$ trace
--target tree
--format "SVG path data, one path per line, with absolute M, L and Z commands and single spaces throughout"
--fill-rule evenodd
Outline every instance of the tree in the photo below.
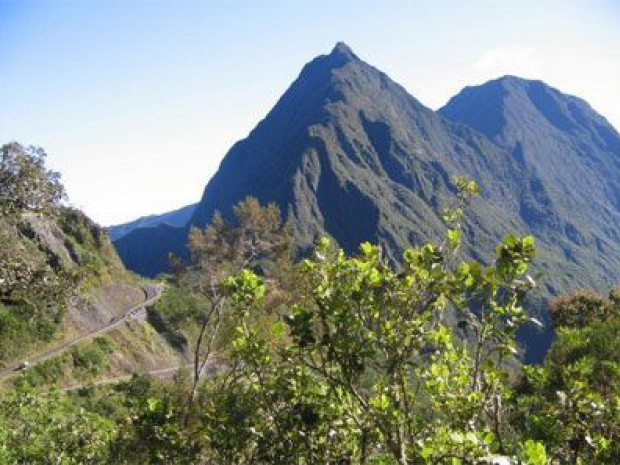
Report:
M 51 392 L 47 395 L 37 395 L 30 391 L 19 390 L 8 394 L 0 403 L 0 463 L 39 464 L 93 464 L 107 463 L 109 456 L 109 447 L 117 432 L 117 426 L 109 419 L 97 413 L 84 411 L 73 399 L 58 392 Z
M 48 169 L 45 165 L 46 152 L 41 148 L 31 146 L 25 147 L 15 141 L 4 145 L 0 149 L 0 211 L 5 215 L 27 212 L 42 212 L 51 213 L 58 207 L 66 195 L 58 173 Z
M 286 271 L 291 269 L 292 251 L 292 240 L 289 227 L 281 219 L 279 208 L 274 203 L 262 207 L 255 198 L 249 197 L 234 207 L 234 223 L 225 220 L 219 213 L 215 214 L 210 224 L 203 230 L 193 227 L 190 232 L 188 245 L 191 255 L 191 262 L 179 270 L 177 281 L 181 287 L 207 300 L 207 306 L 198 315 L 200 327 L 194 348 L 193 388 L 190 400 L 191 405 L 201 376 L 213 352 L 214 344 L 225 335 L 224 327 L 226 323 L 226 300 L 221 285 L 226 277 L 244 268 L 253 268 L 266 277 L 278 277 L 281 284 L 287 281 Z
M 550 305 L 557 336 L 547 355 L 543 367 L 526 367 L 525 376 L 515 397 L 517 415 L 516 421 L 522 431 L 528 431 L 531 436 L 545 443 L 551 460 L 569 464 L 608 463 L 620 463 L 620 448 L 617 443 L 620 438 L 620 355 L 617 344 L 620 339 L 620 307 L 617 297 L 619 288 L 614 288 L 607 299 L 593 291 L 578 291 L 553 299 Z
M 48 243 L 61 243 L 57 237 L 63 234 L 56 225 L 62 218 L 61 202 L 64 197 L 64 190 L 58 174 L 46 168 L 45 163 L 46 154 L 41 148 L 26 147 L 14 142 L 0 146 L 0 361 L 24 351 L 28 344 L 50 340 L 61 321 L 65 305 L 77 282 L 77 277 L 73 271 L 64 267 L 59 257 Z M 45 237 L 54 237 L 51 241 L 46 242 Z
M 582 328 L 596 321 L 603 321 L 620 316 L 620 307 L 618 297 L 620 288 L 616 288 L 609 292 L 609 300 L 592 290 L 581 289 L 566 295 L 562 295 L 550 300 L 549 305 L 553 323 L 555 328 Z
M 261 302 L 266 290 L 260 278 L 247 270 L 227 280 L 239 325 L 234 343 L 240 361 L 236 384 L 227 391 L 249 396 L 250 419 L 245 422 L 258 432 L 252 456 L 304 456 L 307 463 L 319 463 L 328 454 L 352 457 L 354 463 L 369 463 L 382 457 L 388 463 L 445 463 L 449 457 L 466 464 L 496 452 L 517 452 L 517 445 L 508 443 L 503 405 L 509 390 L 509 371 L 504 361 L 516 354 L 515 330 L 528 319 L 519 305 L 519 278 L 524 275 L 533 253 L 531 238 L 508 238 L 500 248 L 495 266 L 485 269 L 474 263 L 460 263 L 453 269 L 447 268 L 445 254 L 433 245 L 410 249 L 404 253 L 404 271 L 393 272 L 373 245 L 363 244 L 360 256 L 348 258 L 324 240 L 313 259 L 302 264 L 304 282 L 285 321 L 274 324 L 271 334 L 288 341 L 276 354 L 269 350 L 269 343 L 250 324 L 263 309 Z M 451 330 L 441 320 L 450 307 L 465 317 L 477 336 L 471 347 L 454 340 Z M 469 313 L 469 303 L 482 304 L 477 317 Z
M 301 262 L 293 300 L 281 320 L 274 322 L 267 336 L 254 323 L 271 310 L 264 304 L 270 283 L 249 269 L 241 270 L 224 281 L 236 327 L 230 370 L 205 383 L 201 405 L 214 463 L 285 463 L 293 456 L 301 463 L 475 463 L 498 451 L 542 464 L 544 448 L 536 443 L 515 441 L 507 421 L 505 404 L 511 395 L 509 361 L 517 352 L 515 337 L 518 327 L 529 320 L 519 303 L 531 285 L 526 274 L 534 253 L 534 238 L 508 236 L 498 248 L 495 264 L 486 268 L 475 262 L 459 262 L 453 257 L 460 244 L 459 220 L 463 214 L 455 210 L 446 214 L 451 227 L 442 247 L 429 244 L 407 250 L 403 256 L 403 270 L 393 271 L 377 247 L 362 243 L 359 256 L 349 257 L 324 239 L 312 258 Z M 459 316 L 459 325 L 475 335 L 468 344 L 455 338 L 444 317 L 451 313 Z M 462 182 L 459 187 L 464 200 L 478 191 L 474 183 Z
M 11 298 L 18 293 L 28 292 L 33 295 L 42 295 L 46 289 L 53 287 L 49 285 L 53 278 L 48 271 L 47 264 L 36 258 L 36 254 L 20 244 L 20 232 L 14 217 L 17 214 L 27 212 L 52 212 L 57 208 L 64 197 L 64 190 L 58 174 L 45 168 L 46 153 L 41 149 L 32 146 L 27 148 L 16 142 L 3 145 L 0 149 L 0 211 L 2 218 L 0 237 L 0 300 Z

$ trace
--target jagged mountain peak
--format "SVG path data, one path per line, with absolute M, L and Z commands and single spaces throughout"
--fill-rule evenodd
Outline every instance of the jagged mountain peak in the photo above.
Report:
M 312 60 L 304 66 L 298 78 L 294 81 L 275 107 L 276 108 L 292 94 L 296 95 L 302 93 L 309 97 L 313 97 L 316 103 L 323 106 L 327 100 L 332 101 L 343 98 L 347 95 L 357 94 L 362 95 L 374 88 L 398 88 L 403 95 L 408 93 L 382 72 L 366 62 L 356 55 L 348 45 L 343 42 L 338 42 L 329 54 L 321 55 Z
M 225 182 L 229 189 L 216 188 L 217 194 L 210 193 L 214 186 L 209 183 L 190 223 L 201 226 L 209 221 L 215 209 L 222 209 L 217 205 L 225 205 L 228 211 L 231 203 L 220 198 L 222 194 L 228 197 L 228 192 L 241 191 L 250 181 L 247 177 L 260 179 L 259 183 L 263 186 L 268 184 L 271 189 L 279 189 L 280 172 L 274 177 L 270 168 L 276 167 L 289 173 L 302 163 L 302 150 L 287 150 L 291 144 L 307 145 L 309 139 L 329 126 L 340 137 L 354 128 L 361 136 L 370 124 L 379 121 L 385 126 L 392 126 L 395 131 L 401 131 L 408 124 L 400 124 L 398 120 L 432 119 L 435 123 L 442 119 L 420 103 L 386 75 L 356 56 L 346 44 L 338 43 L 330 54 L 317 57 L 304 66 L 301 72 L 267 115 L 252 131 L 247 138 L 237 142 L 223 159 L 215 183 Z M 238 176 L 241 171 L 247 176 Z
M 330 69 L 338 69 L 350 63 L 358 63 L 362 61 L 345 42 L 337 42 L 329 54 L 321 55 L 308 64 L 320 63 L 324 67 Z
M 334 47 L 330 55 L 335 56 L 340 56 L 345 57 L 351 60 L 358 59 L 358 58 L 353 51 L 345 42 L 339 41 Z
M 298 82 L 322 80 L 329 79 L 332 75 L 333 71 L 343 68 L 351 64 L 365 64 L 352 50 L 348 45 L 343 42 L 338 42 L 331 51 L 331 53 L 320 55 L 312 60 L 304 66 L 297 80 L 291 85 L 291 89 Z
M 467 87 L 454 97 L 438 112 L 445 117 L 474 128 L 489 137 L 495 144 L 509 152 L 519 164 L 523 179 L 530 184 L 530 198 L 522 202 L 522 215 L 529 227 L 563 253 L 569 261 L 577 264 L 584 269 L 595 266 L 604 269 L 603 276 L 612 277 L 617 276 L 619 234 L 616 227 L 620 222 L 620 134 L 582 98 L 566 94 L 542 81 L 506 76 L 477 86 Z M 576 252 L 597 251 L 588 257 L 576 258 Z

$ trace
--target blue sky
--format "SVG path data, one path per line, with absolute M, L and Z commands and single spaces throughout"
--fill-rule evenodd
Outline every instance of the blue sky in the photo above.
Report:
M 50 165 L 61 172 L 72 202 L 101 224 L 108 225 L 196 202 L 228 149 L 237 140 L 244 137 L 269 110 L 307 62 L 317 55 L 328 53 L 337 41 L 346 41 L 362 59 L 384 71 L 425 104 L 437 109 L 464 86 L 478 83 L 506 74 L 541 79 L 567 93 L 583 97 L 620 129 L 620 2 L 612 0 L 534 0 L 410 1 L 209 0 L 201 1 L 167 0 L 0 0 L 0 142 L 14 140 L 46 148 Z

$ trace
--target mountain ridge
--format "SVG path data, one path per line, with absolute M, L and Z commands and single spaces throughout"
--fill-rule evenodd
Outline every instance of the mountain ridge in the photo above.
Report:
M 391 150 L 381 142 L 391 130 L 407 142 L 413 152 L 425 152 L 426 163 L 431 161 L 424 131 L 430 127 L 436 131 L 446 130 L 447 123 L 413 97 L 386 75 L 360 60 L 340 43 L 330 54 L 318 57 L 305 66 L 298 77 L 270 112 L 244 140 L 235 144 L 224 159 L 217 173 L 208 184 L 190 223 L 199 226 L 206 224 L 216 209 L 228 209 L 246 195 L 257 195 L 261 201 L 277 201 L 279 189 L 284 188 L 281 178 L 295 172 L 294 181 L 299 189 L 311 190 L 320 188 L 308 178 L 311 165 L 335 169 L 336 185 L 345 177 L 344 172 L 367 168 L 397 184 L 416 185 L 415 179 L 404 179 L 401 173 L 412 172 L 412 166 L 404 166 L 406 149 L 396 148 L 400 153 L 383 163 L 378 152 Z M 337 163 L 334 167 L 320 154 L 335 147 L 343 156 L 354 157 L 359 154 L 347 138 L 339 121 L 355 122 L 358 139 L 365 138 L 363 150 L 372 155 L 366 161 L 359 155 L 354 163 Z M 392 119 L 390 126 L 382 122 L 392 111 L 404 116 L 403 120 L 414 120 L 418 127 L 404 129 Z M 278 202 L 285 215 L 304 216 L 303 206 L 297 203 L 291 211 L 287 202 Z M 317 229 L 310 232 L 298 232 L 298 236 L 304 235 L 303 246 L 310 246 L 322 232 Z M 360 239 L 378 239 L 374 237 L 360 237 L 348 240 L 341 234 L 340 241 L 348 250 L 355 250 Z M 465 129 L 459 129 L 464 138 L 473 138 L 478 145 L 486 145 L 486 151 L 493 151 L 486 141 Z M 230 198 L 238 185 L 250 185 L 249 189 Z M 367 97 L 361 90 L 371 87 L 376 91 L 372 98 Z M 441 184 L 448 185 L 451 173 L 443 172 Z M 389 102 L 380 109 L 375 108 L 379 98 Z M 434 195 L 426 187 L 425 197 L 430 200 Z M 296 113 L 305 116 L 304 120 L 289 117 Z M 272 193 L 260 192 L 263 187 L 272 188 Z M 245 178 L 237 173 L 250 171 Z M 438 227 L 440 220 L 436 217 L 434 230 Z M 366 132 L 372 133 L 371 138 L 363 137 Z M 278 171 L 270 174 L 270 169 L 275 166 Z M 305 147 L 312 147 L 308 153 Z M 225 183 L 226 189 L 219 188 Z M 319 218 L 318 224 L 325 223 Z M 319 205 L 314 205 L 315 213 Z
M 109 226 L 105 228 L 112 241 L 116 241 L 130 233 L 135 229 L 149 227 L 155 227 L 161 224 L 166 224 L 175 227 L 184 227 L 191 217 L 197 204 L 191 204 L 174 210 L 158 214 L 154 214 L 140 217 L 134 220 L 119 224 Z
M 618 278 L 617 271 L 620 261 L 616 246 L 620 240 L 616 225 L 620 224 L 620 135 L 607 121 L 580 98 L 565 94 L 539 81 L 508 76 L 477 86 L 468 87 L 451 99 L 439 112 L 452 120 L 466 124 L 487 135 L 495 144 L 511 152 L 519 162 L 522 170 L 537 187 L 533 192 L 548 208 L 536 214 L 523 214 L 530 228 L 534 228 L 552 240 L 562 237 L 576 246 L 563 250 L 569 255 L 579 248 L 598 252 L 598 256 L 580 258 L 581 263 L 586 266 L 590 259 L 598 260 L 598 266 L 605 268 L 607 274 Z M 502 116 L 489 123 L 488 115 L 479 110 L 484 105 L 489 106 Z
M 392 262 L 398 262 L 401 251 L 411 245 L 440 240 L 444 230 L 440 211 L 454 199 L 453 175 L 464 175 L 476 180 L 484 192 L 470 209 L 464 229 L 463 254 L 484 262 L 492 258 L 495 245 L 506 233 L 534 233 L 538 240 L 537 270 L 543 273 L 542 289 L 547 295 L 577 287 L 607 287 L 619 278 L 620 258 L 614 248 L 619 236 L 611 226 L 616 222 L 616 187 L 601 179 L 601 171 L 581 162 L 576 168 L 590 170 L 586 184 L 603 187 L 593 214 L 584 191 L 562 197 L 569 185 L 583 181 L 579 174 L 563 172 L 557 149 L 548 152 L 553 166 L 547 166 L 547 151 L 557 144 L 571 148 L 570 159 L 588 155 L 607 169 L 615 166 L 615 129 L 606 129 L 604 118 L 583 106 L 586 102 L 566 97 L 541 82 L 511 77 L 491 81 L 483 98 L 468 89 L 438 113 L 426 107 L 388 76 L 357 57 L 345 44 L 337 44 L 330 54 L 320 56 L 309 62 L 267 115 L 262 119 L 246 138 L 234 144 L 207 185 L 188 226 L 204 227 L 217 210 L 230 220 L 233 206 L 250 194 L 263 203 L 275 202 L 291 224 L 296 242 L 303 254 L 322 234 L 331 236 L 348 252 L 355 252 L 361 241 L 379 242 Z M 142 251 L 132 256 L 135 263 L 147 255 L 150 267 L 141 269 L 149 274 L 161 271 L 172 248 L 179 253 L 188 228 L 167 235 L 161 230 L 151 237 L 146 229 L 136 238 Z M 539 354 L 550 341 L 551 333 L 533 338 Z M 122 257 L 136 248 L 128 236 L 119 251 Z M 570 104 L 574 109 L 570 128 L 561 114 Z M 596 220 L 606 208 L 609 212 L 609 219 Z M 464 102 L 459 113 L 454 102 Z M 564 134 L 575 125 L 574 134 Z

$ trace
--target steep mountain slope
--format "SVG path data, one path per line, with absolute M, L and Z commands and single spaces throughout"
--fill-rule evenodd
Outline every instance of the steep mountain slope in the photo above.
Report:
M 0 364 L 27 350 L 28 346 L 48 342 L 62 329 L 63 317 L 71 299 L 79 288 L 91 288 L 101 283 L 110 283 L 125 276 L 126 272 L 106 234 L 79 211 L 63 208 L 54 216 L 31 212 L 19 213 L 0 217 L 0 313 Z
M 338 44 L 330 54 L 310 61 L 262 122 L 244 139 L 233 146 L 206 187 L 189 225 L 205 226 L 216 210 L 230 218 L 232 207 L 248 195 L 257 197 L 262 203 L 275 202 L 290 221 L 300 250 L 308 249 L 320 235 L 329 234 L 351 253 L 364 240 L 382 244 L 386 253 L 396 261 L 404 247 L 430 240 L 440 240 L 443 229 L 439 211 L 453 200 L 452 175 L 465 175 L 477 180 L 484 192 L 469 214 L 465 230 L 465 254 L 485 262 L 493 255 L 494 246 L 504 233 L 534 233 L 538 240 L 537 269 L 544 274 L 541 296 L 582 285 L 599 286 L 619 279 L 615 245 L 619 240 L 612 225 L 617 224 L 618 191 L 613 182 L 591 181 L 571 195 L 568 187 L 585 179 L 580 170 L 616 171 L 615 132 L 585 110 L 585 103 L 572 100 L 574 124 L 589 128 L 589 139 L 580 142 L 563 134 L 571 128 L 548 107 L 542 112 L 556 124 L 532 122 L 530 115 L 515 119 L 504 141 L 501 136 L 506 118 L 503 108 L 485 98 L 470 103 L 472 120 L 455 118 L 455 113 L 444 109 L 444 117 L 421 104 L 387 76 L 358 58 L 345 44 Z M 151 276 L 163 269 L 169 251 L 182 252 L 187 230 L 159 228 L 154 235 L 149 229 L 137 230 L 116 243 L 121 256 L 129 267 Z M 561 144 L 569 146 L 583 159 L 567 177 L 566 161 L 550 157 L 545 150 L 530 150 L 538 144 Z M 536 354 L 541 355 L 550 341 L 551 333 L 528 338 Z M 545 135 L 519 141 L 520 125 L 536 127 Z M 589 211 L 588 191 L 595 187 L 602 200 L 597 214 Z M 582 225 L 596 222 L 596 214 L 608 215 L 597 234 L 588 234 Z M 539 107 L 547 106 L 545 92 L 530 90 Z M 475 120 L 488 124 L 488 131 Z M 572 202 L 570 195 L 581 200 Z
M 54 384 L 61 386 L 73 381 L 87 382 L 110 371 L 123 374 L 165 366 L 173 366 L 186 363 L 176 351 L 144 321 L 145 313 L 138 311 L 140 306 L 154 301 L 159 295 L 160 286 L 145 283 L 125 269 L 106 232 L 78 210 L 64 206 L 64 188 L 60 180 L 60 174 L 46 168 L 46 152 L 41 148 L 11 142 L 0 146 L 0 393 L 10 384 L 37 386 Z
M 404 247 L 439 235 L 442 227 L 437 210 L 451 198 L 451 175 L 467 174 L 477 179 L 488 194 L 473 214 L 470 235 L 476 239 L 476 249 L 470 252 L 487 256 L 502 231 L 522 230 L 516 215 L 518 203 L 506 194 L 514 183 L 517 165 L 509 155 L 469 128 L 449 122 L 422 105 L 384 74 L 362 61 L 344 44 L 338 44 L 329 55 L 319 57 L 308 64 L 273 109 L 246 139 L 235 144 L 224 159 L 218 172 L 208 184 L 189 224 L 203 227 L 217 210 L 230 217 L 232 207 L 249 194 L 264 202 L 277 202 L 286 217 L 292 220 L 296 240 L 301 249 L 307 249 L 321 235 L 330 233 L 346 250 L 355 251 L 361 241 L 383 242 L 389 255 L 396 257 Z M 180 252 L 186 237 L 177 230 L 159 228 L 137 230 L 114 243 L 127 267 L 151 276 L 164 269 L 169 251 Z
M 531 196 L 520 198 L 520 215 L 532 231 L 560 254 L 565 262 L 554 274 L 564 275 L 565 280 L 558 283 L 559 290 L 582 285 L 604 288 L 605 284 L 612 285 L 620 279 L 620 234 L 618 230 L 620 223 L 620 135 L 603 117 L 598 114 L 583 100 L 560 92 L 541 82 L 507 76 L 479 86 L 466 88 L 451 100 L 438 112 L 452 120 L 467 124 L 491 138 L 497 145 L 511 152 L 518 163 L 523 178 L 531 187 Z
M 115 241 L 127 235 L 136 229 L 141 228 L 155 227 L 161 224 L 168 225 L 174 227 L 184 227 L 191 217 L 197 204 L 191 204 L 176 210 L 156 215 L 152 215 L 141 217 L 133 221 L 117 225 L 110 226 L 106 228 L 111 240 Z
M 591 182 L 606 200 L 602 212 L 591 213 L 587 184 L 572 194 L 581 202 L 566 201 L 570 185 L 580 185 L 586 166 L 576 166 L 569 176 L 558 170 L 549 175 L 561 180 L 562 191 L 535 171 L 527 169 L 511 144 L 492 144 L 487 137 L 458 122 L 451 123 L 422 105 L 385 75 L 357 58 L 345 45 L 339 44 L 332 52 L 309 63 L 273 109 L 246 139 L 236 144 L 225 157 L 218 172 L 209 183 L 191 221 L 198 226 L 204 225 L 217 208 L 227 215 L 232 206 L 246 195 L 254 195 L 264 202 L 275 201 L 292 221 L 298 243 L 305 248 L 325 232 L 335 237 L 346 250 L 355 250 L 361 240 L 381 241 L 394 257 L 409 244 L 438 238 L 442 227 L 437 212 L 449 201 L 449 178 L 458 173 L 477 179 L 485 193 L 472 211 L 468 234 L 469 254 L 480 259 L 488 258 L 495 241 L 508 231 L 535 233 L 539 241 L 539 269 L 545 273 L 545 290 L 553 292 L 576 286 L 607 286 L 619 278 L 614 246 L 619 241 L 612 225 L 618 223 L 614 207 L 617 203 L 617 183 Z M 579 225 L 586 213 L 587 223 L 595 222 L 598 214 L 605 216 L 605 233 L 591 239 L 584 238 Z M 608 155 L 582 142 L 582 152 L 596 154 L 601 165 Z M 597 140 L 613 149 L 612 128 Z M 542 154 L 537 162 L 543 171 L 546 164 L 566 166 L 557 160 L 546 161 Z M 533 123 L 540 131 L 554 135 L 553 128 Z M 486 115 L 489 111 L 479 102 L 471 106 Z M 602 165 L 602 171 L 613 171 L 613 166 Z M 522 150 L 528 151 L 529 142 L 524 140 Z M 520 134 L 517 120 L 513 132 Z
M 153 277 L 163 271 L 167 271 L 169 267 L 169 254 L 172 253 L 178 256 L 185 256 L 187 251 L 185 247 L 188 232 L 187 228 L 171 226 L 167 224 L 159 224 L 155 226 L 137 228 L 113 243 L 125 266 L 129 269 L 138 273 L 143 276 Z
M 79 211 L 62 207 L 53 215 L 31 212 L 0 217 L 0 392 L 10 382 L 40 386 L 53 384 L 59 386 L 90 381 L 97 378 L 184 364 L 185 360 L 145 321 L 126 321 L 105 335 L 68 347 L 70 342 L 94 331 L 98 331 L 116 321 L 129 309 L 145 301 L 145 290 L 135 275 L 127 273 L 105 231 Z M 19 376 L 11 377 L 18 361 L 26 359 L 31 362 L 31 367 Z M 35 365 L 37 357 L 58 346 L 63 349 L 53 358 Z
M 203 227 L 217 209 L 228 216 L 232 206 L 249 194 L 264 202 L 276 202 L 292 222 L 298 244 L 308 248 L 321 234 L 330 233 L 346 250 L 355 251 L 361 241 L 382 242 L 393 256 L 408 245 L 438 236 L 442 228 L 437 210 L 449 200 L 452 174 L 465 174 L 476 178 L 488 194 L 473 216 L 471 233 L 476 235 L 477 249 L 486 254 L 501 231 L 519 229 L 517 200 L 504 194 L 516 187 L 514 179 L 519 167 L 512 157 L 469 128 L 452 124 L 421 104 L 384 74 L 357 58 L 345 44 L 338 44 L 331 54 L 319 57 L 307 65 L 274 108 L 246 139 L 236 144 L 225 157 L 217 173 L 208 184 L 190 223 Z

